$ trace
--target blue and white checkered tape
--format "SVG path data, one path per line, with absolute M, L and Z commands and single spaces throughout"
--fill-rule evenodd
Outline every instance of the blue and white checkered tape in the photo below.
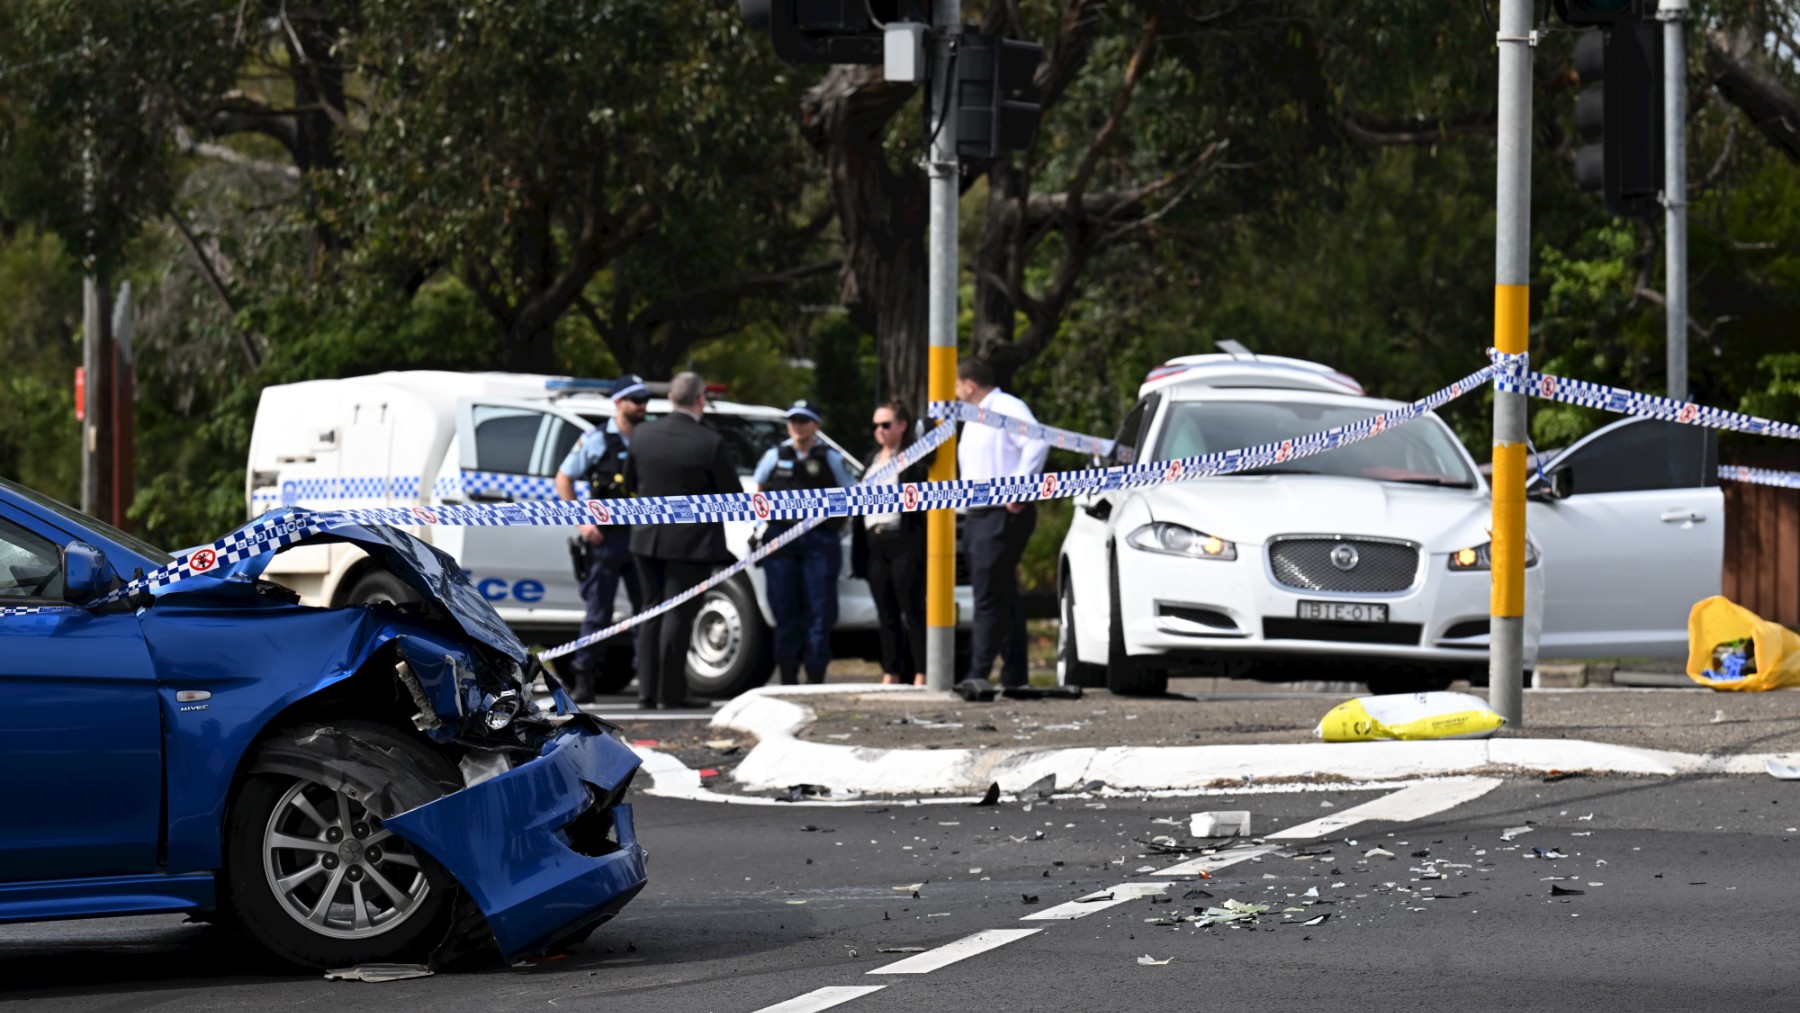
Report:
M 1800 472 L 1786 471 L 1731 465 L 1727 465 L 1719 467 L 1719 476 L 1723 480 L 1793 489 L 1800 489 Z
M 1104 457 L 1112 452 L 1114 440 L 1080 433 L 1006 415 L 960 401 L 933 401 L 929 406 L 929 414 L 934 418 L 968 422 L 998 428 L 1010 434 L 1029 439 L 1042 439 L 1052 447 Z
M 411 499 L 419 497 L 420 476 L 321 476 L 283 480 L 277 489 L 255 491 L 252 496 L 253 503 L 265 507 L 306 505 L 325 501 Z
M 1167 461 L 989 480 L 864 485 L 841 489 L 718 494 L 704 496 L 345 509 L 291 517 L 264 518 L 115 591 L 101 601 L 117 600 L 147 588 L 165 586 L 220 565 L 344 524 L 479 526 L 679 523 L 819 519 L 870 514 L 981 507 L 1139 488 L 1241 471 L 1309 456 L 1365 439 L 1412 420 L 1487 381 L 1494 368 L 1490 366 L 1414 403 L 1349 424 L 1301 437 L 1231 451 Z M 932 446 L 948 437 L 945 426 L 928 432 Z
M 1770 420 L 1747 414 L 1580 380 L 1575 380 L 1530 370 L 1527 355 L 1502 353 L 1489 350 L 1494 362 L 1496 388 L 1502 392 L 1526 394 L 1534 397 L 1630 415 L 1660 419 L 1680 423 L 1792 439 L 1800 439 L 1800 425 Z

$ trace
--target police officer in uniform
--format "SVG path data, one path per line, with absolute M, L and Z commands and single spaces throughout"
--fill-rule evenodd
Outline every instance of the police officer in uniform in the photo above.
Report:
M 604 428 L 587 431 L 562 461 L 555 479 L 558 496 L 565 501 L 577 499 L 575 481 L 578 476 L 588 482 L 588 499 L 613 499 L 626 497 L 624 478 L 632 435 L 646 417 L 651 393 L 641 378 L 629 374 L 616 382 L 611 397 L 615 412 Z M 618 586 L 623 578 L 633 613 L 642 606 L 640 590 L 630 551 L 629 529 L 619 525 L 580 525 L 574 546 L 581 595 L 586 606 L 580 633 L 585 636 L 611 624 Z M 573 655 L 572 696 L 581 703 L 591 699 L 606 650 L 604 642 L 582 648 Z
M 809 683 L 823 683 L 830 658 L 830 633 L 837 619 L 837 586 L 842 564 L 842 518 L 835 518 L 817 526 L 764 561 L 766 587 L 775 620 L 774 655 L 783 684 L 795 684 L 802 664 Z M 846 487 L 853 483 L 840 453 L 817 441 L 821 416 L 811 401 L 795 401 L 786 413 L 790 439 L 765 452 L 752 477 L 762 492 Z M 763 539 L 770 540 L 794 525 L 795 521 L 770 521 Z

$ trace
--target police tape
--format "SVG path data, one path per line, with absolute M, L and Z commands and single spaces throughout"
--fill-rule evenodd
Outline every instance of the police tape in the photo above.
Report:
M 1041 439 L 1052 447 L 1104 457 L 1111 454 L 1114 444 L 1113 440 L 1046 425 L 1038 422 L 1000 414 L 989 409 L 959 401 L 933 401 L 929 407 L 929 414 L 935 418 L 974 423 L 998 428 L 1010 434 L 1028 439 Z
M 865 483 L 847 488 L 628 499 L 368 508 L 266 515 L 150 573 L 137 577 L 91 604 L 96 607 L 204 575 L 338 527 L 350 525 L 466 526 L 659 524 L 818 519 L 948 509 L 980 508 L 1140 488 L 1248 470 L 1310 456 L 1363 440 L 1411 420 L 1485 383 L 1495 367 L 1489 366 L 1418 401 L 1349 424 L 1298 437 L 1235 450 L 1158 462 L 983 480 L 956 480 L 920 483 Z M 928 433 L 941 433 L 931 445 L 948 438 L 950 426 L 941 426 Z
M 1495 371 L 1494 382 L 1497 390 L 1624 414 L 1713 428 L 1791 439 L 1800 439 L 1800 425 L 1775 421 L 1739 412 L 1529 370 L 1529 355 L 1503 353 L 1490 349 Z
M 1723 480 L 1793 489 L 1800 489 L 1800 472 L 1784 471 L 1733 465 L 1724 465 L 1719 468 L 1719 476 Z
M 609 626 L 539 653 L 540 660 L 551 661 L 617 636 L 727 582 L 753 565 L 784 548 L 825 522 L 825 517 L 811 517 L 803 520 L 753 549 L 742 558 L 693 587 Z M 954 426 L 940 425 L 926 432 L 896 457 L 864 475 L 863 484 L 885 484 L 892 477 L 923 459 L 954 434 Z

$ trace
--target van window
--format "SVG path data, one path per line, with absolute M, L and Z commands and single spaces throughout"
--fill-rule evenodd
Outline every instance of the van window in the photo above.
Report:
M 544 417 L 542 413 L 516 409 L 477 405 L 474 409 L 474 428 L 476 448 L 476 466 L 478 470 L 518 474 L 529 474 L 533 452 Z

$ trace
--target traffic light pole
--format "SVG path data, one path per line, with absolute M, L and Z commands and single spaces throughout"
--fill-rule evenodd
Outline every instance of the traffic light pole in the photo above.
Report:
M 1528 352 L 1531 129 L 1531 71 L 1533 38 L 1533 0 L 1501 0 L 1497 40 L 1499 81 L 1498 88 L 1495 317 L 1494 345 L 1501 353 L 1522 354 Z M 1527 429 L 1526 395 L 1494 389 L 1489 704 L 1514 727 L 1521 725 L 1524 627 L 1525 498 Z
M 1656 17 L 1664 23 L 1664 195 L 1666 246 L 1665 284 L 1667 353 L 1667 396 L 1684 400 L 1688 398 L 1688 325 L 1685 58 L 1683 22 L 1688 15 L 1688 0 L 1661 0 Z
M 961 23 L 961 0 L 932 0 L 932 24 L 934 28 L 929 61 L 930 85 L 926 94 L 931 142 L 926 161 L 929 184 L 928 294 L 928 392 L 930 400 L 954 400 L 957 362 L 959 168 L 956 151 L 956 115 L 947 97 L 953 92 L 951 47 Z M 956 604 L 954 594 L 955 514 L 947 509 L 927 513 L 927 626 L 925 672 L 929 688 L 948 691 L 955 681 Z M 954 438 L 941 445 L 928 476 L 934 481 L 955 480 L 956 451 Z

